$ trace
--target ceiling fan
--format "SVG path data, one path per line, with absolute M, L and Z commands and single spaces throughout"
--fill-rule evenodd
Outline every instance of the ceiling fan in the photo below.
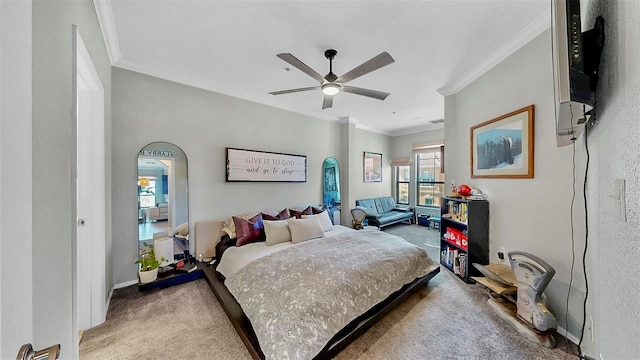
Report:
M 317 72 L 289 53 L 281 53 L 276 56 L 302 71 L 318 81 L 321 85 L 317 86 L 271 92 L 268 94 L 277 95 L 320 89 L 325 94 L 322 109 L 332 108 L 333 96 L 341 91 L 383 100 L 390 94 L 386 92 L 344 85 L 349 81 L 355 79 L 394 62 L 394 60 L 387 52 L 383 52 L 353 69 L 345 74 L 339 77 L 332 72 L 332 62 L 337 53 L 335 49 L 327 49 L 324 54 L 329 61 L 329 73 L 323 77 Z

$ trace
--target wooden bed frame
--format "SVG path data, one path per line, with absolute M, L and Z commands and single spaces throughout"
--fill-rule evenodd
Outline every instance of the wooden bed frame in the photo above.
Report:
M 336 355 L 388 313 L 410 295 L 421 287 L 426 285 L 431 278 L 441 271 L 439 266 L 425 276 L 417 279 L 404 286 L 351 322 L 333 337 L 325 347 L 314 359 L 330 359 Z M 203 266 L 204 277 L 207 279 L 208 283 L 249 352 L 254 359 L 265 359 L 264 355 L 259 345 L 257 337 L 249 320 L 236 300 L 223 283 L 224 277 L 216 271 L 217 262 L 213 265 L 207 264 Z

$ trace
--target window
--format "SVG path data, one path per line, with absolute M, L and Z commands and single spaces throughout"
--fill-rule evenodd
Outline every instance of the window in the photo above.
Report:
M 440 200 L 445 191 L 445 175 L 443 171 L 443 166 L 442 162 L 444 147 L 442 146 L 422 150 L 424 152 L 416 154 L 417 188 L 417 206 L 429 206 L 440 207 Z
M 155 180 L 148 179 L 148 185 L 144 186 L 140 186 L 140 178 L 138 182 L 139 196 L 139 203 L 140 208 L 143 208 L 156 206 L 155 187 Z
M 410 165 L 401 165 L 399 166 L 395 166 L 396 190 L 396 203 L 404 205 L 409 205 L 410 187 Z

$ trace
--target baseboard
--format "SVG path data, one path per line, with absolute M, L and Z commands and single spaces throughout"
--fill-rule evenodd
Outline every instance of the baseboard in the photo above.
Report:
M 110 289 L 109 293 L 107 297 L 106 306 L 105 308 L 106 310 L 107 313 L 110 305 L 110 303 L 114 290 L 114 286 L 113 285 Z
M 138 284 L 138 282 L 137 280 L 134 280 L 130 281 L 116 284 L 114 285 L 114 289 L 117 289 L 127 287 L 129 286 Z
M 556 332 L 557 330 L 557 333 L 563 336 L 573 343 L 577 345 L 580 342 L 579 338 L 578 338 L 572 334 L 567 332 L 565 329 L 559 326 L 558 326 Z

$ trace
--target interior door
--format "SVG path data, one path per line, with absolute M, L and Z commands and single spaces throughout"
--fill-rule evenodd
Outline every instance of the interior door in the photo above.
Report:
M 76 253 L 74 271 L 75 306 L 76 326 L 75 337 L 78 330 L 85 330 L 104 322 L 106 317 L 106 196 L 104 126 L 104 90 L 87 50 L 76 27 L 74 34 L 75 64 L 76 85 L 75 89 L 76 111 L 76 162 L 75 166 L 76 206 Z

